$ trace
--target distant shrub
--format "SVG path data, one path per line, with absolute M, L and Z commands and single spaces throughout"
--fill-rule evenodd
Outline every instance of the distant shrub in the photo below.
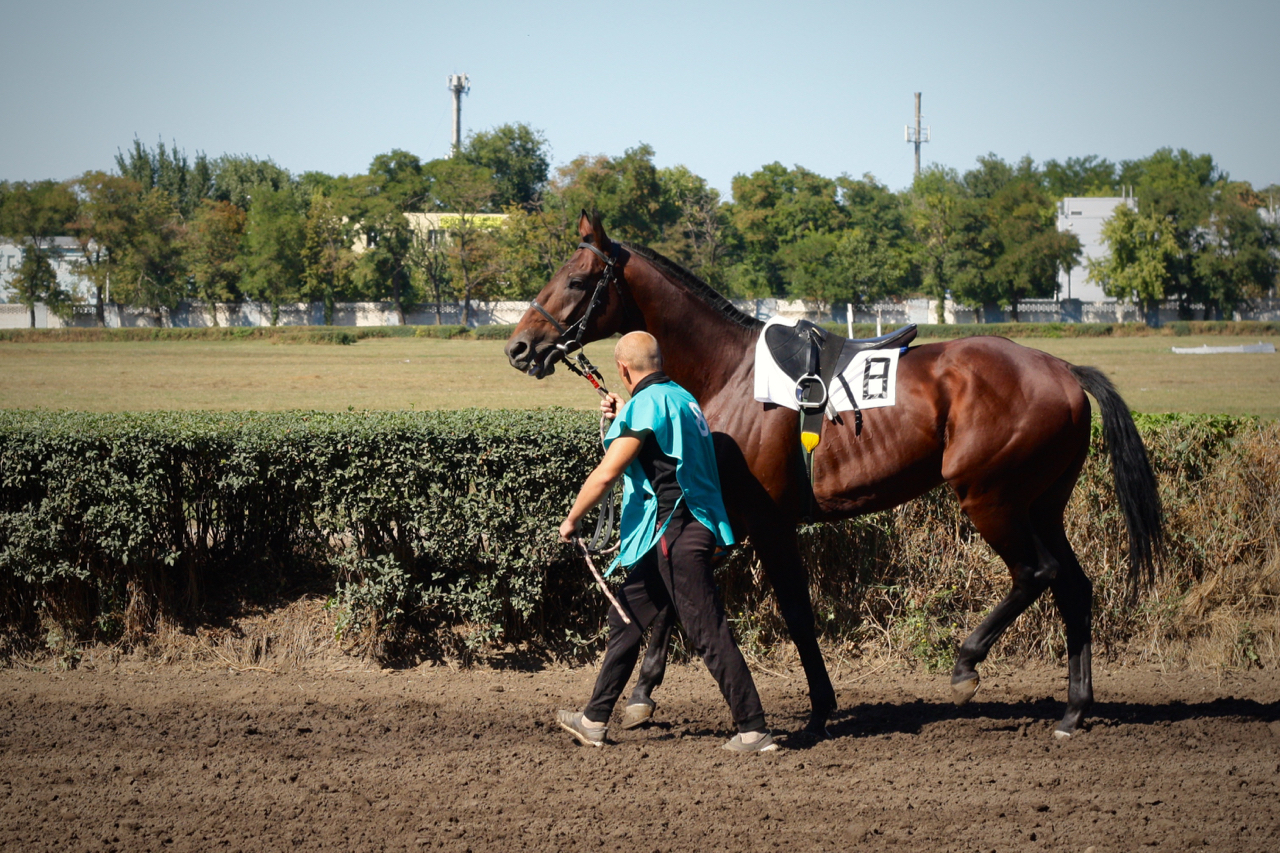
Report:
M 416 337 L 449 339 L 467 335 L 468 330 L 467 327 L 462 325 L 425 325 L 416 327 Z
M 516 328 L 516 324 L 493 324 L 495 325 L 478 326 L 471 330 L 473 336 L 478 339 L 499 339 L 504 340 L 510 337 Z

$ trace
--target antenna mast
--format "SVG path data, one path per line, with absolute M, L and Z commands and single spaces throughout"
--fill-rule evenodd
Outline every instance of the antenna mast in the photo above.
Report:
M 909 124 L 905 129 L 906 142 L 914 144 L 915 166 L 914 176 L 918 177 L 920 173 L 920 145 L 930 141 L 930 130 L 927 126 L 922 129 L 921 122 L 922 118 L 921 109 L 921 92 L 915 92 L 915 125 L 913 129 Z
M 461 99 L 463 94 L 469 94 L 469 78 L 467 74 L 452 74 L 448 76 L 448 88 L 453 94 L 453 113 L 452 156 L 456 156 L 460 152 L 461 136 Z

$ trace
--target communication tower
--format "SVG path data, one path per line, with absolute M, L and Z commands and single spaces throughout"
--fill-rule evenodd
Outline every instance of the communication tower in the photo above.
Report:
M 920 145 L 930 141 L 930 128 L 921 126 L 922 115 L 921 110 L 921 93 L 915 92 L 915 125 L 913 129 L 909 124 L 905 129 L 905 136 L 907 143 L 914 143 L 915 165 L 914 173 L 917 178 L 920 173 Z
M 456 156 L 460 150 L 461 138 L 461 99 L 463 94 L 469 94 L 469 78 L 467 74 L 452 74 L 448 76 L 448 88 L 453 94 L 453 114 L 452 155 Z

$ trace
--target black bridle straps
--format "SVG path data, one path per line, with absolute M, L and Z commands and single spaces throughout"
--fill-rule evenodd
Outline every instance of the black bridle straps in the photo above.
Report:
M 567 327 L 552 315 L 534 299 L 530 305 L 552 324 L 562 338 L 555 346 L 564 354 L 569 348 L 580 349 L 582 338 L 585 334 L 587 325 L 596 308 L 603 303 L 608 293 L 608 287 L 616 281 L 616 267 L 617 243 L 612 244 L 610 255 L 606 254 L 590 243 L 580 242 L 577 248 L 589 250 L 600 258 L 605 264 L 605 270 L 597 284 L 583 316 Z

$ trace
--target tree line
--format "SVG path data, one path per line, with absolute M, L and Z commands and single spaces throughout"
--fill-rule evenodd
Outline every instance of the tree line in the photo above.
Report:
M 729 296 L 801 298 L 863 306 L 887 298 L 925 296 L 942 301 L 1009 310 L 1015 319 L 1022 299 L 1055 297 L 1059 271 L 1079 261 L 1077 237 L 1056 229 L 1056 203 L 1065 196 L 1116 196 L 1129 187 L 1139 199 L 1137 212 L 1121 207 L 1105 229 L 1111 257 L 1089 269 L 1108 295 L 1150 306 L 1174 298 L 1189 318 L 1194 305 L 1225 313 L 1275 287 L 1279 238 L 1275 220 L 1257 215 L 1276 191 L 1231 180 L 1209 156 L 1162 148 L 1147 158 L 1116 163 L 1094 156 L 1036 163 L 1028 156 L 1012 164 L 991 153 L 965 172 L 934 165 L 897 193 L 868 175 L 830 177 L 775 162 L 733 179 L 731 202 L 686 167 L 657 168 L 652 147 L 642 144 L 617 156 L 583 155 L 553 170 L 546 138 L 523 123 L 472 134 L 453 158 L 425 161 L 402 149 L 375 156 L 364 175 L 293 174 L 272 161 L 241 155 L 188 157 L 176 144 L 148 146 L 138 140 L 117 155 L 113 173 L 89 172 L 71 181 L 0 182 L 0 234 L 23 246 L 22 262 L 10 283 L 19 301 L 68 312 L 74 297 L 60 288 L 49 259 L 54 236 L 73 236 L 79 248 L 76 269 L 94 290 L 100 324 L 106 299 L 156 310 L 190 299 L 212 302 L 324 302 L 327 322 L 337 301 L 388 301 L 405 308 L 446 302 L 498 298 L 533 297 L 575 248 L 578 212 L 599 209 L 617 239 L 649 246 L 682 264 Z M 447 214 L 434 230 L 415 225 L 415 214 Z

